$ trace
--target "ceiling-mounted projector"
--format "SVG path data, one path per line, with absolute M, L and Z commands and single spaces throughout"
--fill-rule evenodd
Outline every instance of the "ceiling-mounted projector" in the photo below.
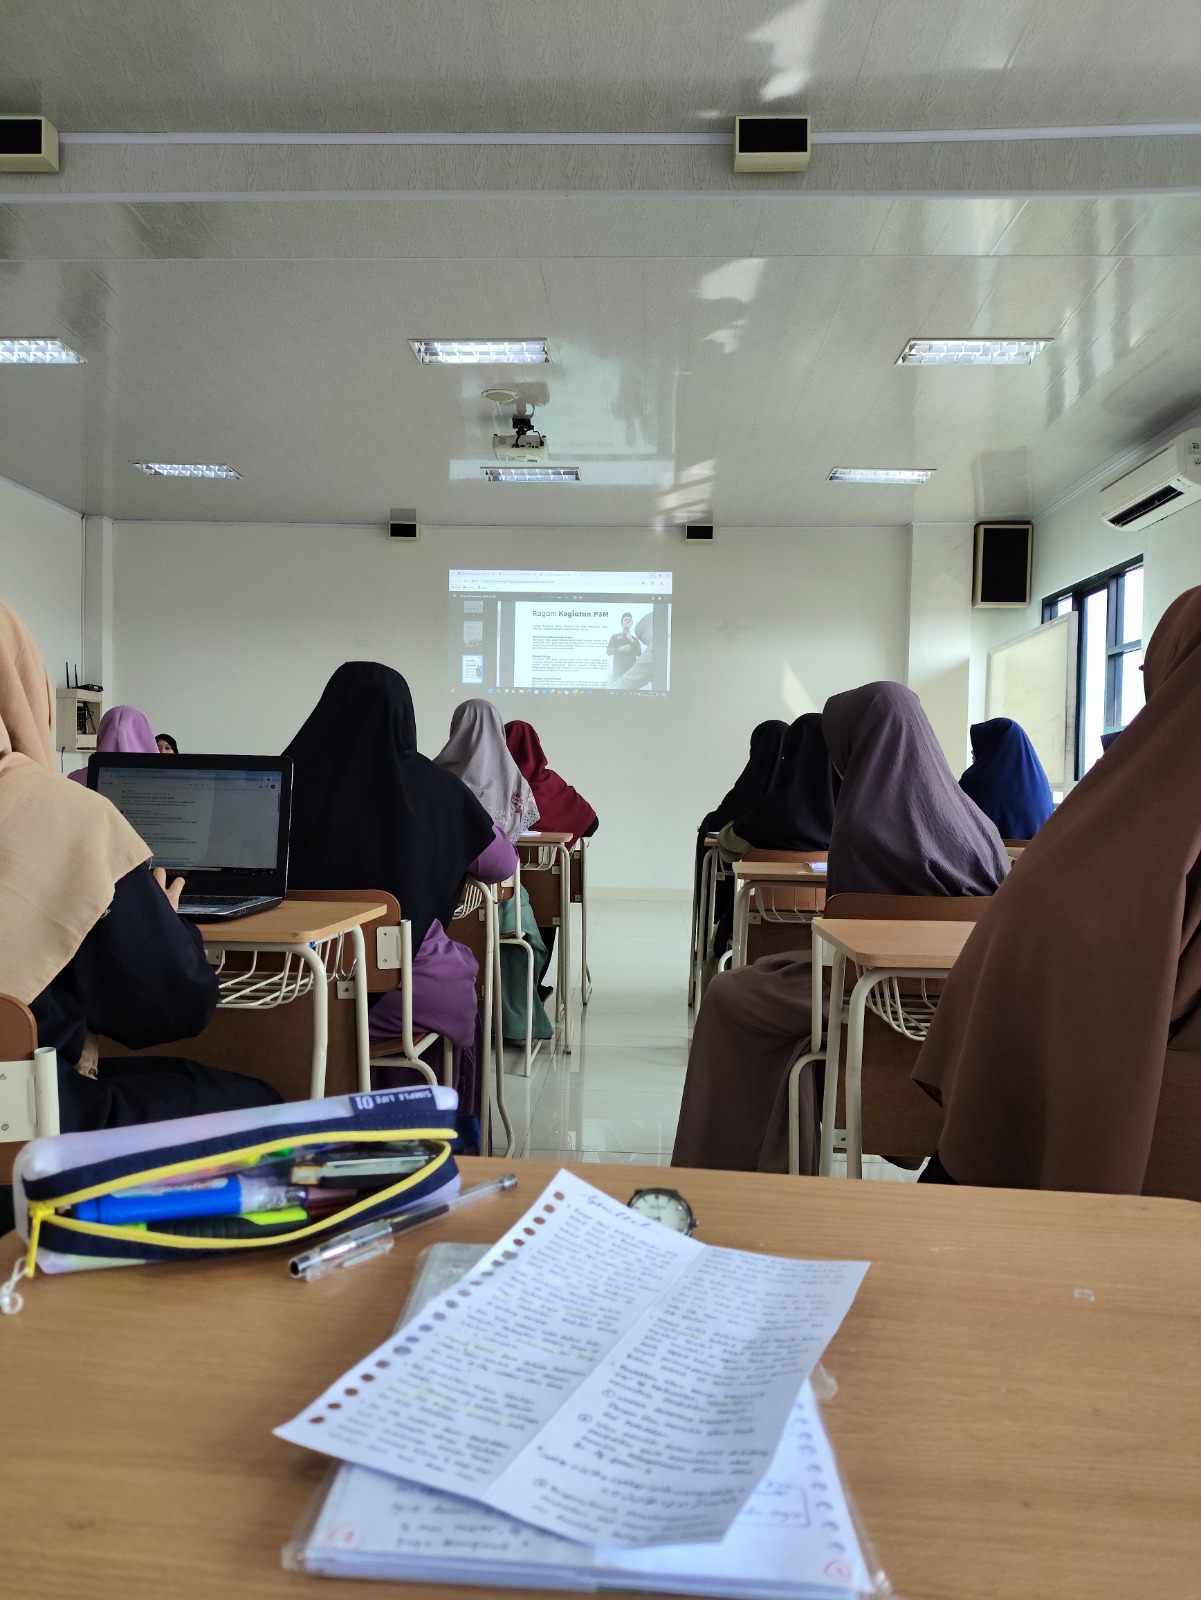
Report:
M 494 434 L 492 440 L 494 458 L 500 461 L 534 464 L 544 463 L 548 457 L 547 436 L 536 429 L 529 415 L 514 415 L 511 419 L 513 427 L 512 433 Z

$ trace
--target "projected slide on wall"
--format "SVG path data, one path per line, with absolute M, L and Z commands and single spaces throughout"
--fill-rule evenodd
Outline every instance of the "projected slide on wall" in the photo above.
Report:
M 490 570 L 450 570 L 450 678 L 455 692 L 468 696 L 495 694 L 594 694 L 617 693 L 666 694 L 670 687 L 671 572 Z

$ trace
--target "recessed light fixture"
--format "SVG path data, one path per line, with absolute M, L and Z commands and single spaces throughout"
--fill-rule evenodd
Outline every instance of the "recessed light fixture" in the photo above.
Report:
M 134 462 L 135 466 L 148 476 L 159 476 L 177 478 L 187 478 L 239 480 L 241 475 L 229 466 L 221 464 L 144 462 Z
M 940 338 L 936 339 L 910 339 L 902 351 L 895 364 L 1001 365 L 1029 365 L 1052 340 L 1047 338 Z
M 493 364 L 498 365 L 521 364 L 547 364 L 550 360 L 546 339 L 536 338 L 508 339 L 440 339 L 427 338 L 410 340 L 410 346 L 421 364 Z
M 0 338 L 0 364 L 83 364 L 85 358 L 56 338 L 22 337 L 18 338 Z
M 522 466 L 503 466 L 499 467 L 487 467 L 483 469 L 486 480 L 493 483 L 563 483 L 580 481 L 579 469 L 574 467 Z
M 913 485 L 923 483 L 931 477 L 935 469 L 875 469 L 836 467 L 829 473 L 827 481 L 882 485 Z

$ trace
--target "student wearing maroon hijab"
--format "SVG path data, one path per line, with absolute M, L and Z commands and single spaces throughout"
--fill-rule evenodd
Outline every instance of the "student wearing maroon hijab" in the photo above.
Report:
M 596 812 L 586 800 L 556 772 L 550 769 L 537 732 L 527 721 L 514 720 L 505 724 L 506 745 L 516 765 L 529 785 L 538 808 L 538 828 L 542 832 L 571 834 L 569 849 L 582 837 L 592 837 L 599 825 Z M 538 929 L 546 954 L 538 980 L 540 996 L 544 999 L 550 992 L 543 982 L 551 961 L 556 930 L 551 927 Z
M 516 720 L 505 724 L 505 741 L 516 765 L 530 786 L 539 814 L 538 826 L 541 831 L 570 833 L 572 848 L 580 837 L 591 837 L 598 828 L 597 814 L 591 805 L 556 772 L 549 768 L 538 734 L 528 722 Z

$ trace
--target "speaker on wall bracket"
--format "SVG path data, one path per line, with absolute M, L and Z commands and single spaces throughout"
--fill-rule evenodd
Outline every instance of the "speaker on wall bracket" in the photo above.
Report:
M 1026 521 L 1006 521 L 979 522 L 975 526 L 973 600 L 973 608 L 1022 608 L 1030 604 L 1031 588 L 1033 523 Z
M 420 539 L 420 526 L 417 520 L 415 509 L 407 508 L 402 510 L 394 509 L 390 512 L 389 531 L 390 537 L 395 540 L 416 541 Z
M 715 530 L 713 524 L 686 524 L 685 529 L 685 542 L 710 543 L 714 541 Z

